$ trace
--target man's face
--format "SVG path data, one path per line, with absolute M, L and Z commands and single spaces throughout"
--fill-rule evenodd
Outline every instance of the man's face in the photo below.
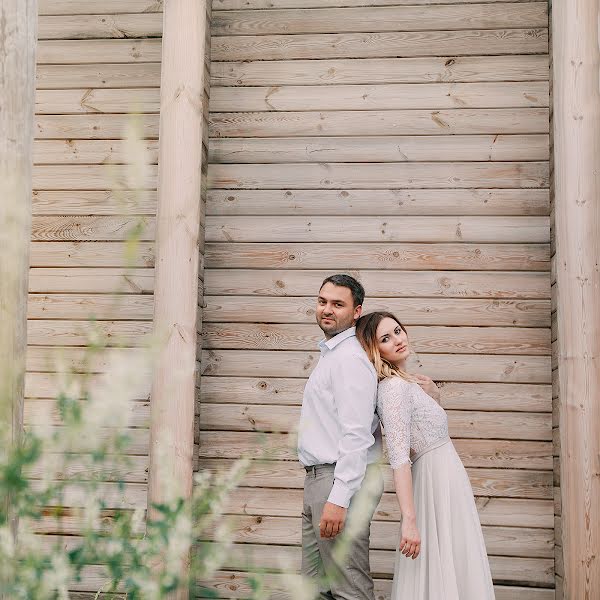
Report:
M 335 285 L 328 281 L 321 289 L 317 300 L 316 317 L 317 323 L 328 339 L 353 326 L 355 322 L 360 316 L 362 308 L 361 306 L 354 307 L 353 297 L 349 288 Z

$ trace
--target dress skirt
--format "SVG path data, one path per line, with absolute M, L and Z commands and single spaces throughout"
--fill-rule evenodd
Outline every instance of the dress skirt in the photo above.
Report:
M 397 549 L 395 569 L 391 600 L 493 600 L 495 596 L 485 544 L 472 490 L 466 471 L 451 441 L 447 439 L 413 457 L 412 474 L 417 526 L 421 537 L 421 551 L 417 559 L 407 558 Z

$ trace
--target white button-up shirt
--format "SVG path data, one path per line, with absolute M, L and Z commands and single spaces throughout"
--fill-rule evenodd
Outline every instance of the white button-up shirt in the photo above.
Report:
M 377 461 L 381 454 L 381 431 L 378 418 L 375 413 L 377 396 L 377 378 L 375 370 L 354 334 L 356 328 L 352 327 L 328 340 L 322 340 L 319 344 L 321 356 L 306 385 L 304 391 L 298 438 L 298 454 L 300 462 L 305 466 L 335 463 L 334 482 L 328 501 L 342 507 L 348 507 L 353 494 L 358 490 L 364 477 L 367 464 Z

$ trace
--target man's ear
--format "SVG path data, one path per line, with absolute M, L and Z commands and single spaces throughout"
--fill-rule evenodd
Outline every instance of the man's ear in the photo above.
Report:
M 355 321 L 359 319 L 362 313 L 362 305 L 359 305 L 355 307 L 354 312 L 354 319 Z

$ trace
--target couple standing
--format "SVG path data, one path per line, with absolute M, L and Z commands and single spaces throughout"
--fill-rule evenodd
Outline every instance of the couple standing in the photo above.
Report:
M 298 453 L 306 472 L 302 518 L 302 573 L 320 582 L 320 598 L 334 600 L 374 600 L 374 590 L 369 561 L 370 522 L 383 493 L 383 480 L 378 463 L 381 452 L 381 421 L 385 429 L 389 459 L 402 518 L 400 541 L 396 556 L 391 600 L 493 600 L 494 593 L 486 549 L 469 479 L 449 437 L 446 413 L 436 401 L 439 397 L 438 389 L 430 378 L 406 372 L 406 360 L 410 353 L 406 330 L 392 313 L 376 312 L 361 317 L 364 289 L 360 283 L 348 275 L 332 275 L 323 282 L 317 301 L 316 319 L 326 338 L 320 342 L 321 356 L 305 387 L 299 428 Z M 368 513 L 350 540 L 349 554 L 343 561 L 335 550 L 336 537 L 359 508 Z M 366 502 L 352 501 L 364 481 Z

